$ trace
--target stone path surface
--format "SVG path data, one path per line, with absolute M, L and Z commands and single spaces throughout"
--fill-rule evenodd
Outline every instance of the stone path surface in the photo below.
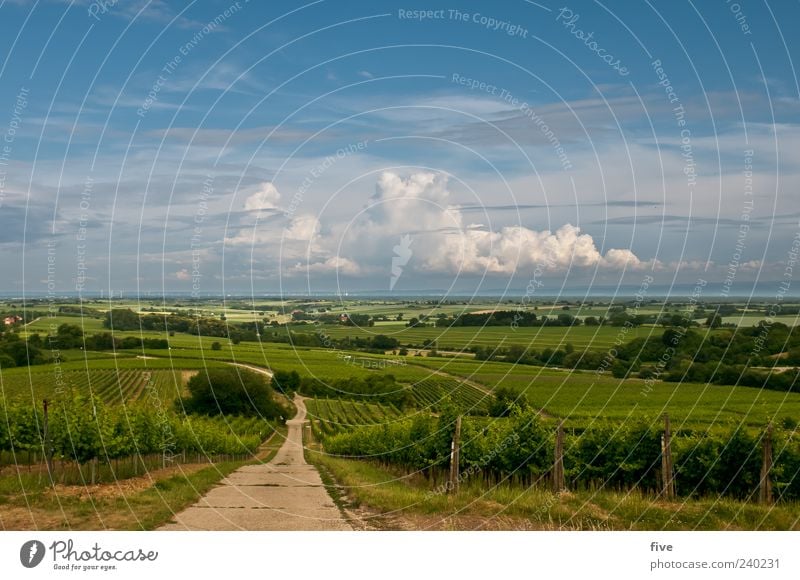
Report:
M 353 530 L 343 517 L 323 485 L 319 472 L 305 461 L 302 440 L 306 409 L 303 399 L 296 395 L 297 416 L 287 422 L 288 430 L 287 439 L 270 463 L 241 467 L 225 478 L 194 505 L 177 514 L 172 522 L 159 529 L 164 530 Z

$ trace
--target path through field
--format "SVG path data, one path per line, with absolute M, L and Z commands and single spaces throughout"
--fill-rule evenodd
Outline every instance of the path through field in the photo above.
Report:
M 297 416 L 288 422 L 288 437 L 270 463 L 244 466 L 229 475 L 195 504 L 175 516 L 174 521 L 159 529 L 166 530 L 346 530 L 352 529 L 333 502 L 322 482 L 319 472 L 305 461 L 302 440 L 306 409 L 303 399 L 298 396 L 294 401 L 297 407 Z

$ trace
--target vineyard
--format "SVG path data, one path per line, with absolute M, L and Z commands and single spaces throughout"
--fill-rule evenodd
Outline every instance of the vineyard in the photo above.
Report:
M 768 433 L 731 426 L 713 432 L 697 431 L 676 434 L 673 442 L 674 482 L 678 495 L 686 497 L 725 496 L 749 501 L 760 491 L 763 446 L 768 439 L 775 455 L 769 474 L 777 500 L 792 501 L 800 500 L 800 439 L 796 430 L 790 427 Z M 632 421 L 624 424 L 603 422 L 581 430 L 569 430 L 564 439 L 563 467 L 566 487 L 572 490 L 637 490 L 658 495 L 662 478 L 662 452 L 661 431 L 649 423 Z M 516 411 L 510 418 L 488 422 L 483 418 L 464 418 L 460 435 L 460 479 L 473 479 L 488 485 L 510 482 L 547 487 L 552 478 L 555 430 L 540 420 L 535 411 Z M 402 469 L 407 474 L 422 474 L 432 486 L 448 472 L 454 429 L 454 416 L 444 414 L 439 417 L 420 415 L 397 420 L 380 428 L 358 427 L 332 434 L 323 440 L 325 452 L 344 458 L 376 460 L 383 465 Z
M 470 414 L 483 415 L 488 413 L 488 404 L 492 396 L 469 384 L 452 377 L 437 375 L 432 375 L 413 384 L 412 389 L 414 400 L 420 408 L 427 409 L 435 412 L 440 410 L 445 403 L 450 403 Z
M 45 398 L 52 398 L 60 394 L 92 396 L 96 397 L 106 404 L 129 404 L 147 396 L 152 397 L 156 396 L 162 401 L 171 401 L 182 395 L 183 385 L 182 371 L 165 370 L 119 369 L 94 369 L 88 372 L 84 370 L 66 370 L 61 373 L 47 372 L 16 373 L 4 372 L 0 378 L 0 385 L 2 389 L 2 398 L 8 401 L 23 400 L 40 401 Z
M 308 399 L 306 403 L 309 418 L 313 432 L 318 439 L 358 427 L 372 426 L 389 423 L 401 417 L 402 413 L 395 406 L 334 399 Z
M 104 473 L 113 480 L 132 474 L 129 468 L 127 475 L 119 472 L 120 460 L 132 460 L 134 466 L 147 464 L 147 458 L 158 457 L 159 463 L 185 462 L 188 455 L 194 461 L 214 461 L 218 456 L 243 457 L 254 455 L 260 443 L 274 432 L 275 424 L 256 417 L 213 417 L 180 415 L 168 408 L 142 402 L 125 405 L 106 405 L 98 398 L 84 398 L 79 396 L 71 399 L 63 398 L 49 406 L 46 422 L 43 408 L 35 409 L 27 404 L 0 404 L 0 465 L 43 464 L 48 455 L 56 465 L 55 475 L 62 478 L 81 466 L 92 463 L 92 472 Z

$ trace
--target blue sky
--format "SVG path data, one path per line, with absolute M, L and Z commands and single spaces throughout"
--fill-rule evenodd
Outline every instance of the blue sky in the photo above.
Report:
M 393 291 L 436 289 L 461 292 L 525 288 L 534 276 L 552 289 L 637 284 L 648 275 L 663 285 L 706 279 L 740 288 L 792 279 L 787 257 L 800 228 L 800 92 L 795 66 L 798 47 L 792 24 L 800 21 L 798 2 L 486 2 L 301 2 L 31 1 L 0 2 L 0 262 L 5 272 L 0 292 L 47 292 L 49 283 L 60 292 L 112 290 L 190 292 L 389 291 L 393 265 L 402 264 Z

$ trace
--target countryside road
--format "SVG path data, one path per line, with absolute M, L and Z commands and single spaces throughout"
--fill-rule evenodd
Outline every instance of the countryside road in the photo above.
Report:
M 316 468 L 305 461 L 302 440 L 306 409 L 303 399 L 296 395 L 297 416 L 287 422 L 288 430 L 287 438 L 270 463 L 241 467 L 222 480 L 194 505 L 175 515 L 174 521 L 159 529 L 172 531 L 195 530 L 352 530 L 329 495 Z

